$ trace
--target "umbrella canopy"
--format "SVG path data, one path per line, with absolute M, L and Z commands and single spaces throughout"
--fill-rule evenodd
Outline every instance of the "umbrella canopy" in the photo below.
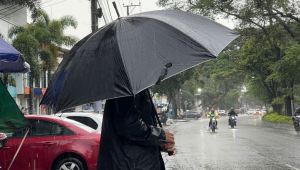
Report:
M 214 58 L 233 40 L 240 34 L 204 17 L 190 13 L 174 10 L 163 10 L 137 14 L 126 17 L 120 18 L 101 28 L 93 34 L 89 35 L 75 45 L 59 66 L 40 104 L 51 106 L 56 112 L 63 109 L 98 100 L 134 95 L 162 80 L 170 77 L 199 64 Z
M 24 73 L 29 71 L 30 67 L 28 63 L 25 62 L 25 58 L 13 47 L 10 45 L 0 37 L 0 72 L 20 73 Z
M 2 83 L 2 81 L 0 81 L 0 128 L 0 132 L 9 133 L 28 127 L 30 124 L 21 112 L 14 100 L 9 93 Z

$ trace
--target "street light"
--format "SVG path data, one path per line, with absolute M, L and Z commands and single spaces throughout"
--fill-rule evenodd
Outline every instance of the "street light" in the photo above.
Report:
M 198 90 L 199 94 L 201 91 L 201 89 L 199 87 Z

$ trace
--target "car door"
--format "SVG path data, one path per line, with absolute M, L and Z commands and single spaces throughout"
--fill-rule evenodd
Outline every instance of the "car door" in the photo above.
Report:
M 15 146 L 14 139 L 9 138 L 7 141 L 6 145 L 0 150 L 0 168 L 1 170 L 4 169 L 8 169 L 8 167 L 10 163 L 13 158 L 16 151 Z
M 62 125 L 58 124 L 58 123 L 46 120 L 38 119 L 28 119 L 31 124 L 34 128 L 32 129 L 31 136 L 31 142 L 32 158 L 34 170 L 43 170 L 50 169 L 52 163 L 51 161 L 53 160 L 53 156 L 61 140 L 63 134 L 63 130 Z
M 15 159 L 11 166 L 10 170 L 33 170 L 32 158 L 31 145 L 31 139 L 29 136 L 29 132 L 28 134 L 24 140 L 22 146 L 21 143 L 28 129 L 23 129 L 15 132 L 7 138 L 9 138 L 9 139 L 6 145 L 4 158 L 5 162 L 4 169 L 8 169 L 8 168 L 10 164 L 20 145 L 21 145 L 20 150 L 19 150 Z

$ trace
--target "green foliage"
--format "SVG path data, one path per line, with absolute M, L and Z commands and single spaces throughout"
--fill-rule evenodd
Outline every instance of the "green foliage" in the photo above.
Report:
M 1 33 L 0 32 L 0 36 L 3 40 L 4 39 L 4 35 Z
M 30 11 L 34 12 L 40 9 L 41 1 L 39 0 L 0 0 L 0 5 L 16 5 L 25 6 L 29 8 L 30 10 Z
M 274 112 L 276 113 L 274 113 L 270 111 L 271 113 L 268 114 L 263 117 L 263 121 L 264 120 L 268 122 L 276 123 L 281 124 L 288 124 L 292 125 L 293 123 L 293 121 L 292 121 L 290 116 L 286 116 L 278 115 L 278 113 Z
M 247 3 L 243 3 L 239 0 L 226 1 L 214 0 L 191 1 L 189 0 L 158 0 L 157 5 L 172 9 L 178 9 L 191 12 L 198 14 L 203 15 L 212 19 L 217 19 L 221 17 L 231 19 L 236 23 L 236 30 L 244 36 L 236 40 L 236 43 L 230 43 L 236 45 L 240 48 L 231 48 L 233 53 L 237 54 L 232 59 L 244 73 L 245 77 L 245 83 L 249 94 L 253 95 L 262 102 L 266 104 L 271 104 L 276 111 L 280 112 L 284 102 L 287 113 L 291 114 L 290 103 L 291 99 L 296 99 L 295 94 L 299 91 L 293 86 L 297 86 L 300 82 L 298 63 L 300 35 L 300 21 L 298 15 L 300 13 L 299 2 L 287 0 L 264 1 L 258 0 L 248 0 Z M 230 74 L 225 74 L 221 72 L 216 72 L 218 75 L 206 73 L 206 78 L 219 78 L 226 77 Z
M 7 84 L 10 86 L 16 87 L 16 84 L 15 80 L 11 74 L 8 74 L 7 77 L 7 82 L 8 80 Z M 5 74 L 4 73 L 0 73 L 0 81 L 2 81 L 5 85 L 4 78 Z

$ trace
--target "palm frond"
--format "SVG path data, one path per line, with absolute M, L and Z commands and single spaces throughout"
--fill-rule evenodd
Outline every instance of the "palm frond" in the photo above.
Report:
M 78 24 L 78 23 L 75 17 L 74 17 L 70 15 L 65 15 L 67 16 L 63 16 L 60 20 L 61 24 L 61 30 L 65 30 L 68 26 L 71 26 L 76 29 Z
M 16 35 L 17 35 L 26 31 L 26 30 L 25 26 L 14 26 L 10 28 L 8 32 L 8 37 L 11 38 Z
M 33 23 L 35 23 L 39 21 L 44 22 L 46 26 L 47 25 L 48 25 L 50 21 L 49 15 L 43 10 L 42 9 L 38 9 L 38 10 L 33 11 L 31 15 L 32 20 L 33 18 Z
M 76 37 L 74 36 L 64 36 L 63 40 L 63 44 L 70 47 L 71 46 L 72 46 L 77 42 L 80 40 Z
M 0 36 L 3 40 L 5 38 L 3 34 L 1 33 L 0 32 Z

